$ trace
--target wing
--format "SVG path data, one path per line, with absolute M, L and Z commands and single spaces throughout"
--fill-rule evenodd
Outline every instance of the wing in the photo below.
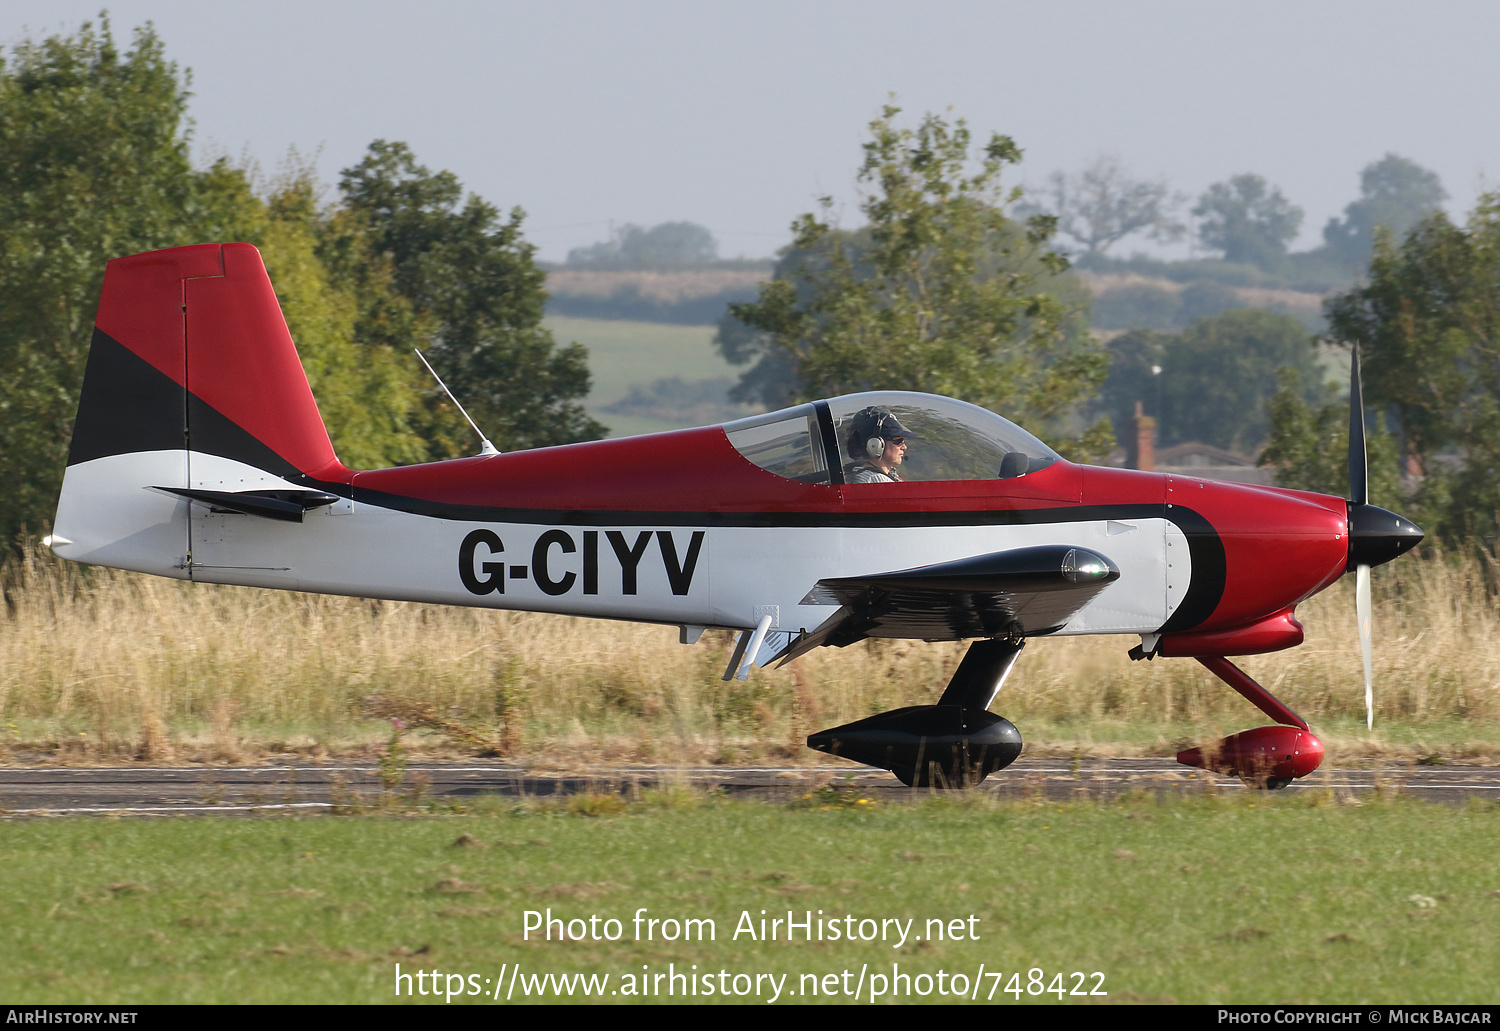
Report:
M 1117 567 L 1107 558 L 1091 550 L 1063 545 L 1050 545 L 1000 552 L 888 573 L 820 580 L 801 604 L 838 604 L 841 608 L 815 630 L 793 641 L 780 657 L 782 664 L 821 645 L 846 646 L 867 637 L 916 638 L 931 640 L 1031 636 L 1055 632 L 1121 575 Z

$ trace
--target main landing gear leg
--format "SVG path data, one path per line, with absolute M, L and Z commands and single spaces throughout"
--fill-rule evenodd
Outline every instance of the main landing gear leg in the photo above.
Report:
M 1286 787 L 1293 779 L 1303 777 L 1317 769 L 1324 757 L 1324 747 L 1302 718 L 1223 656 L 1199 656 L 1198 661 L 1267 715 L 1283 725 L 1255 728 L 1223 739 L 1207 750 L 1196 748 L 1178 752 L 1177 761 L 1182 764 L 1240 777 L 1248 786 L 1275 790 Z
M 901 708 L 808 736 L 808 747 L 893 772 L 907 786 L 959 787 L 976 785 L 991 773 L 1010 765 L 1021 752 L 1021 736 L 1009 721 L 987 711 L 1024 646 L 1024 639 L 974 641 L 936 705 Z
M 958 705 L 967 709 L 986 710 L 1002 687 L 1025 644 L 1024 638 L 979 640 L 972 643 L 939 700 L 937 705 Z

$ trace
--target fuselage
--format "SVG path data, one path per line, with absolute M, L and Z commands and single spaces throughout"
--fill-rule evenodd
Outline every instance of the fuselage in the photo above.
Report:
M 275 472 L 219 455 L 177 451 L 120 454 L 69 467 L 71 497 L 120 496 L 113 483 L 159 480 L 210 490 L 248 491 L 318 487 L 342 501 L 309 511 L 301 523 L 277 522 L 136 488 L 129 512 L 78 505 L 59 512 L 57 551 L 66 557 L 208 582 L 689 625 L 747 628 L 772 615 L 771 629 L 792 633 L 815 628 L 833 610 L 803 601 L 819 579 L 867 575 L 1042 544 L 1086 547 L 1110 558 L 1122 574 L 1058 633 L 1174 634 L 1239 629 L 1280 614 L 1339 577 L 1347 560 L 1347 526 L 1343 499 L 1169 475 L 1057 463 L 1018 478 L 859 484 L 806 483 L 773 474 L 743 458 L 720 427 L 705 428 L 366 472 L 329 467 L 313 478 L 286 468 Z

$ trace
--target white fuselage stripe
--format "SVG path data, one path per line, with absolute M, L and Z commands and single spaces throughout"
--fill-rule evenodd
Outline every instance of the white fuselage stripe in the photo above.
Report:
M 800 604 L 819 579 L 863 576 L 1049 543 L 1087 548 L 1111 559 L 1122 575 L 1075 615 L 1060 633 L 1150 633 L 1162 625 L 1186 593 L 1191 573 L 1185 537 L 1165 518 L 992 525 L 877 527 L 682 526 L 641 522 L 618 526 L 460 521 L 347 502 L 309 511 L 300 524 L 213 510 L 207 505 L 145 489 L 188 484 L 184 452 L 154 452 L 112 456 L 68 468 L 57 523 L 57 534 L 75 543 L 56 549 L 66 558 L 204 581 L 382 598 L 667 623 L 746 628 L 770 614 L 772 630 L 811 630 L 829 616 L 832 606 Z M 191 486 L 222 490 L 281 489 L 296 487 L 239 462 L 193 453 Z

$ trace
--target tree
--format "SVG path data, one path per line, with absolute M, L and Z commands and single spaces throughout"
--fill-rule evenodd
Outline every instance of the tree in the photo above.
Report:
M 1111 342 L 1112 369 L 1101 393 L 1102 404 L 1123 434 L 1136 401 L 1156 420 L 1163 444 L 1193 441 L 1253 453 L 1270 432 L 1266 404 L 1278 387 L 1278 373 L 1289 373 L 1301 397 L 1321 397 L 1312 339 L 1300 322 L 1288 315 L 1252 309 L 1237 309 L 1198 320 L 1178 335 L 1142 330 L 1124 334 Z
M 105 263 L 119 255 L 180 243 L 203 204 L 188 160 L 185 118 L 187 95 L 178 71 L 149 27 L 136 32 L 131 50 L 120 51 L 106 19 L 97 29 L 86 22 L 75 35 L 20 42 L 0 66 L 0 368 L 0 481 L 0 529 L 8 538 L 24 525 L 36 532 L 50 520 L 56 503 Z
M 1425 474 L 1417 505 L 1429 528 L 1453 540 L 1474 534 L 1493 534 L 1500 525 L 1500 193 L 1482 194 L 1464 226 L 1456 225 L 1442 211 L 1428 215 L 1399 243 L 1388 230 L 1377 230 L 1368 282 L 1327 301 L 1328 338 L 1358 348 L 1361 355 L 1367 407 L 1393 417 L 1404 464 Z
M 318 406 L 340 459 L 353 468 L 372 468 L 425 461 L 431 453 L 429 427 L 422 413 L 428 378 L 410 353 L 410 338 L 390 338 L 361 332 L 361 294 L 337 274 L 325 254 L 325 239 L 336 232 L 337 213 L 318 210 L 319 187 L 308 164 L 289 170 L 265 203 L 265 224 L 255 236 L 236 234 L 232 237 L 254 241 L 260 248 Z
M 789 405 L 797 394 L 797 354 L 777 348 L 771 335 L 744 321 L 735 313 L 736 302 L 731 302 L 718 322 L 713 344 L 731 366 L 748 366 L 728 392 L 731 401 L 774 409 Z M 796 282 L 803 261 L 810 257 L 789 246 L 778 260 L 773 273 L 772 282 Z
M 670 222 L 660 224 L 648 230 L 629 223 L 614 234 L 611 240 L 569 251 L 568 265 L 615 269 L 671 269 L 712 263 L 717 260 L 717 243 L 709 230 L 692 222 Z
M 458 353 L 483 403 L 497 405 L 521 427 L 505 438 L 509 446 L 574 439 L 603 432 L 570 401 L 588 389 L 582 348 L 557 351 L 541 326 L 541 277 L 519 232 L 519 212 L 501 227 L 493 209 L 476 200 L 435 220 L 432 239 L 417 247 L 391 225 L 422 228 L 411 204 L 380 212 L 321 207 L 310 169 L 295 165 L 265 191 L 225 160 L 199 171 L 189 164 L 186 80 L 149 27 L 138 30 L 128 51 L 116 45 L 108 22 L 37 42 L 23 40 L 0 63 L 0 361 L 7 372 L 0 380 L 0 534 L 46 527 L 55 508 L 105 264 L 112 258 L 155 248 L 238 239 L 260 247 L 336 447 L 346 462 L 367 467 L 449 456 L 472 447 L 456 415 L 430 396 L 428 379 L 410 354 L 410 346 L 437 338 Z M 404 247 L 400 269 L 384 248 L 396 236 Z M 508 375 L 509 390 L 494 389 Z
M 1215 316 L 1228 311 L 1246 307 L 1243 300 L 1234 288 L 1211 280 L 1200 280 L 1185 287 L 1179 296 L 1181 307 L 1179 313 L 1179 325 L 1187 325 L 1199 319 Z
M 1361 198 L 1346 206 L 1343 219 L 1330 219 L 1323 231 L 1326 246 L 1331 256 L 1351 267 L 1363 266 L 1372 255 L 1377 227 L 1385 225 L 1397 239 L 1402 238 L 1425 217 L 1439 208 L 1448 196 L 1438 175 L 1408 159 L 1389 153 L 1382 160 L 1367 165 L 1361 172 Z
M 1115 156 L 1101 155 L 1075 176 L 1056 171 L 1048 179 L 1049 207 L 1057 215 L 1059 232 L 1073 239 L 1089 254 L 1103 254 L 1113 243 L 1140 231 L 1159 241 L 1170 242 L 1181 239 L 1186 227 L 1173 216 L 1185 197 L 1172 191 L 1164 180 L 1150 182 L 1131 179 Z
M 1172 335 L 1150 328 L 1133 328 L 1109 340 L 1108 349 L 1111 360 L 1110 370 L 1096 402 L 1111 420 L 1119 443 L 1130 454 L 1135 444 L 1131 439 L 1135 406 L 1139 402 L 1144 413 L 1157 419 L 1160 435 L 1161 381 L 1162 364 L 1165 345 Z
M 434 173 L 419 164 L 405 143 L 373 142 L 364 160 L 341 173 L 340 189 L 352 220 L 370 239 L 369 255 L 380 268 L 388 262 L 391 281 L 429 335 L 423 342 L 450 387 L 492 439 L 506 451 L 602 437 L 606 427 L 585 415 L 579 400 L 590 390 L 586 350 L 576 343 L 559 348 L 543 324 L 545 274 L 535 265 L 535 248 L 520 234 L 525 212 L 515 207 L 503 222 L 496 208 L 474 195 L 464 198 L 461 184 L 451 172 Z M 446 416 L 450 430 L 434 435 L 435 450 L 458 446 L 452 430 L 456 418 L 439 393 L 429 393 L 434 413 Z M 366 311 L 365 324 L 380 313 Z
M 870 389 L 913 389 L 959 397 L 1033 424 L 1062 417 L 1094 392 L 1106 372 L 1106 359 L 1078 335 L 1068 336 L 1074 310 L 1048 289 L 1067 268 L 1066 259 L 1047 248 L 1056 220 L 1037 215 L 1021 226 L 1006 216 L 1005 207 L 1019 198 L 1020 190 L 1001 188 L 1002 168 L 1020 160 L 1021 151 L 1010 138 L 996 134 L 985 144 L 977 169 L 968 164 L 971 139 L 966 123 L 928 114 L 916 129 L 896 127 L 897 107 L 887 105 L 872 126 L 858 180 L 872 185 L 859 204 L 869 224 L 854 234 L 832 224 L 832 199 L 824 198 L 821 214 L 804 214 L 793 223 L 794 242 L 756 302 L 730 305 L 731 316 L 751 333 L 720 334 L 720 349 L 743 362 L 755 362 L 744 383 L 773 383 L 763 373 L 778 366 L 791 374 L 781 398 L 761 397 L 771 404 Z M 1095 427 L 1074 453 L 1107 451 L 1108 427 Z
M 1177 325 L 1182 307 L 1182 302 L 1178 292 L 1146 283 L 1127 283 L 1104 292 L 1094 298 L 1091 311 L 1093 328 L 1103 330 L 1127 330 L 1141 328 L 1167 330 Z
M 1349 497 L 1348 457 L 1349 399 L 1339 398 L 1336 386 L 1326 384 L 1324 396 L 1309 402 L 1305 385 L 1294 370 L 1286 369 L 1280 374 L 1278 391 L 1269 401 L 1270 438 L 1258 464 L 1272 467 L 1277 486 Z M 1399 483 L 1395 441 L 1387 431 L 1366 429 L 1366 447 L 1369 497 L 1375 504 L 1390 505 L 1398 497 Z
M 1206 247 L 1222 252 L 1225 260 L 1272 267 L 1285 256 L 1288 244 L 1296 237 L 1303 217 L 1303 211 L 1286 200 L 1279 190 L 1258 175 L 1244 174 L 1213 185 L 1201 196 L 1192 213 L 1200 219 L 1199 238 Z

